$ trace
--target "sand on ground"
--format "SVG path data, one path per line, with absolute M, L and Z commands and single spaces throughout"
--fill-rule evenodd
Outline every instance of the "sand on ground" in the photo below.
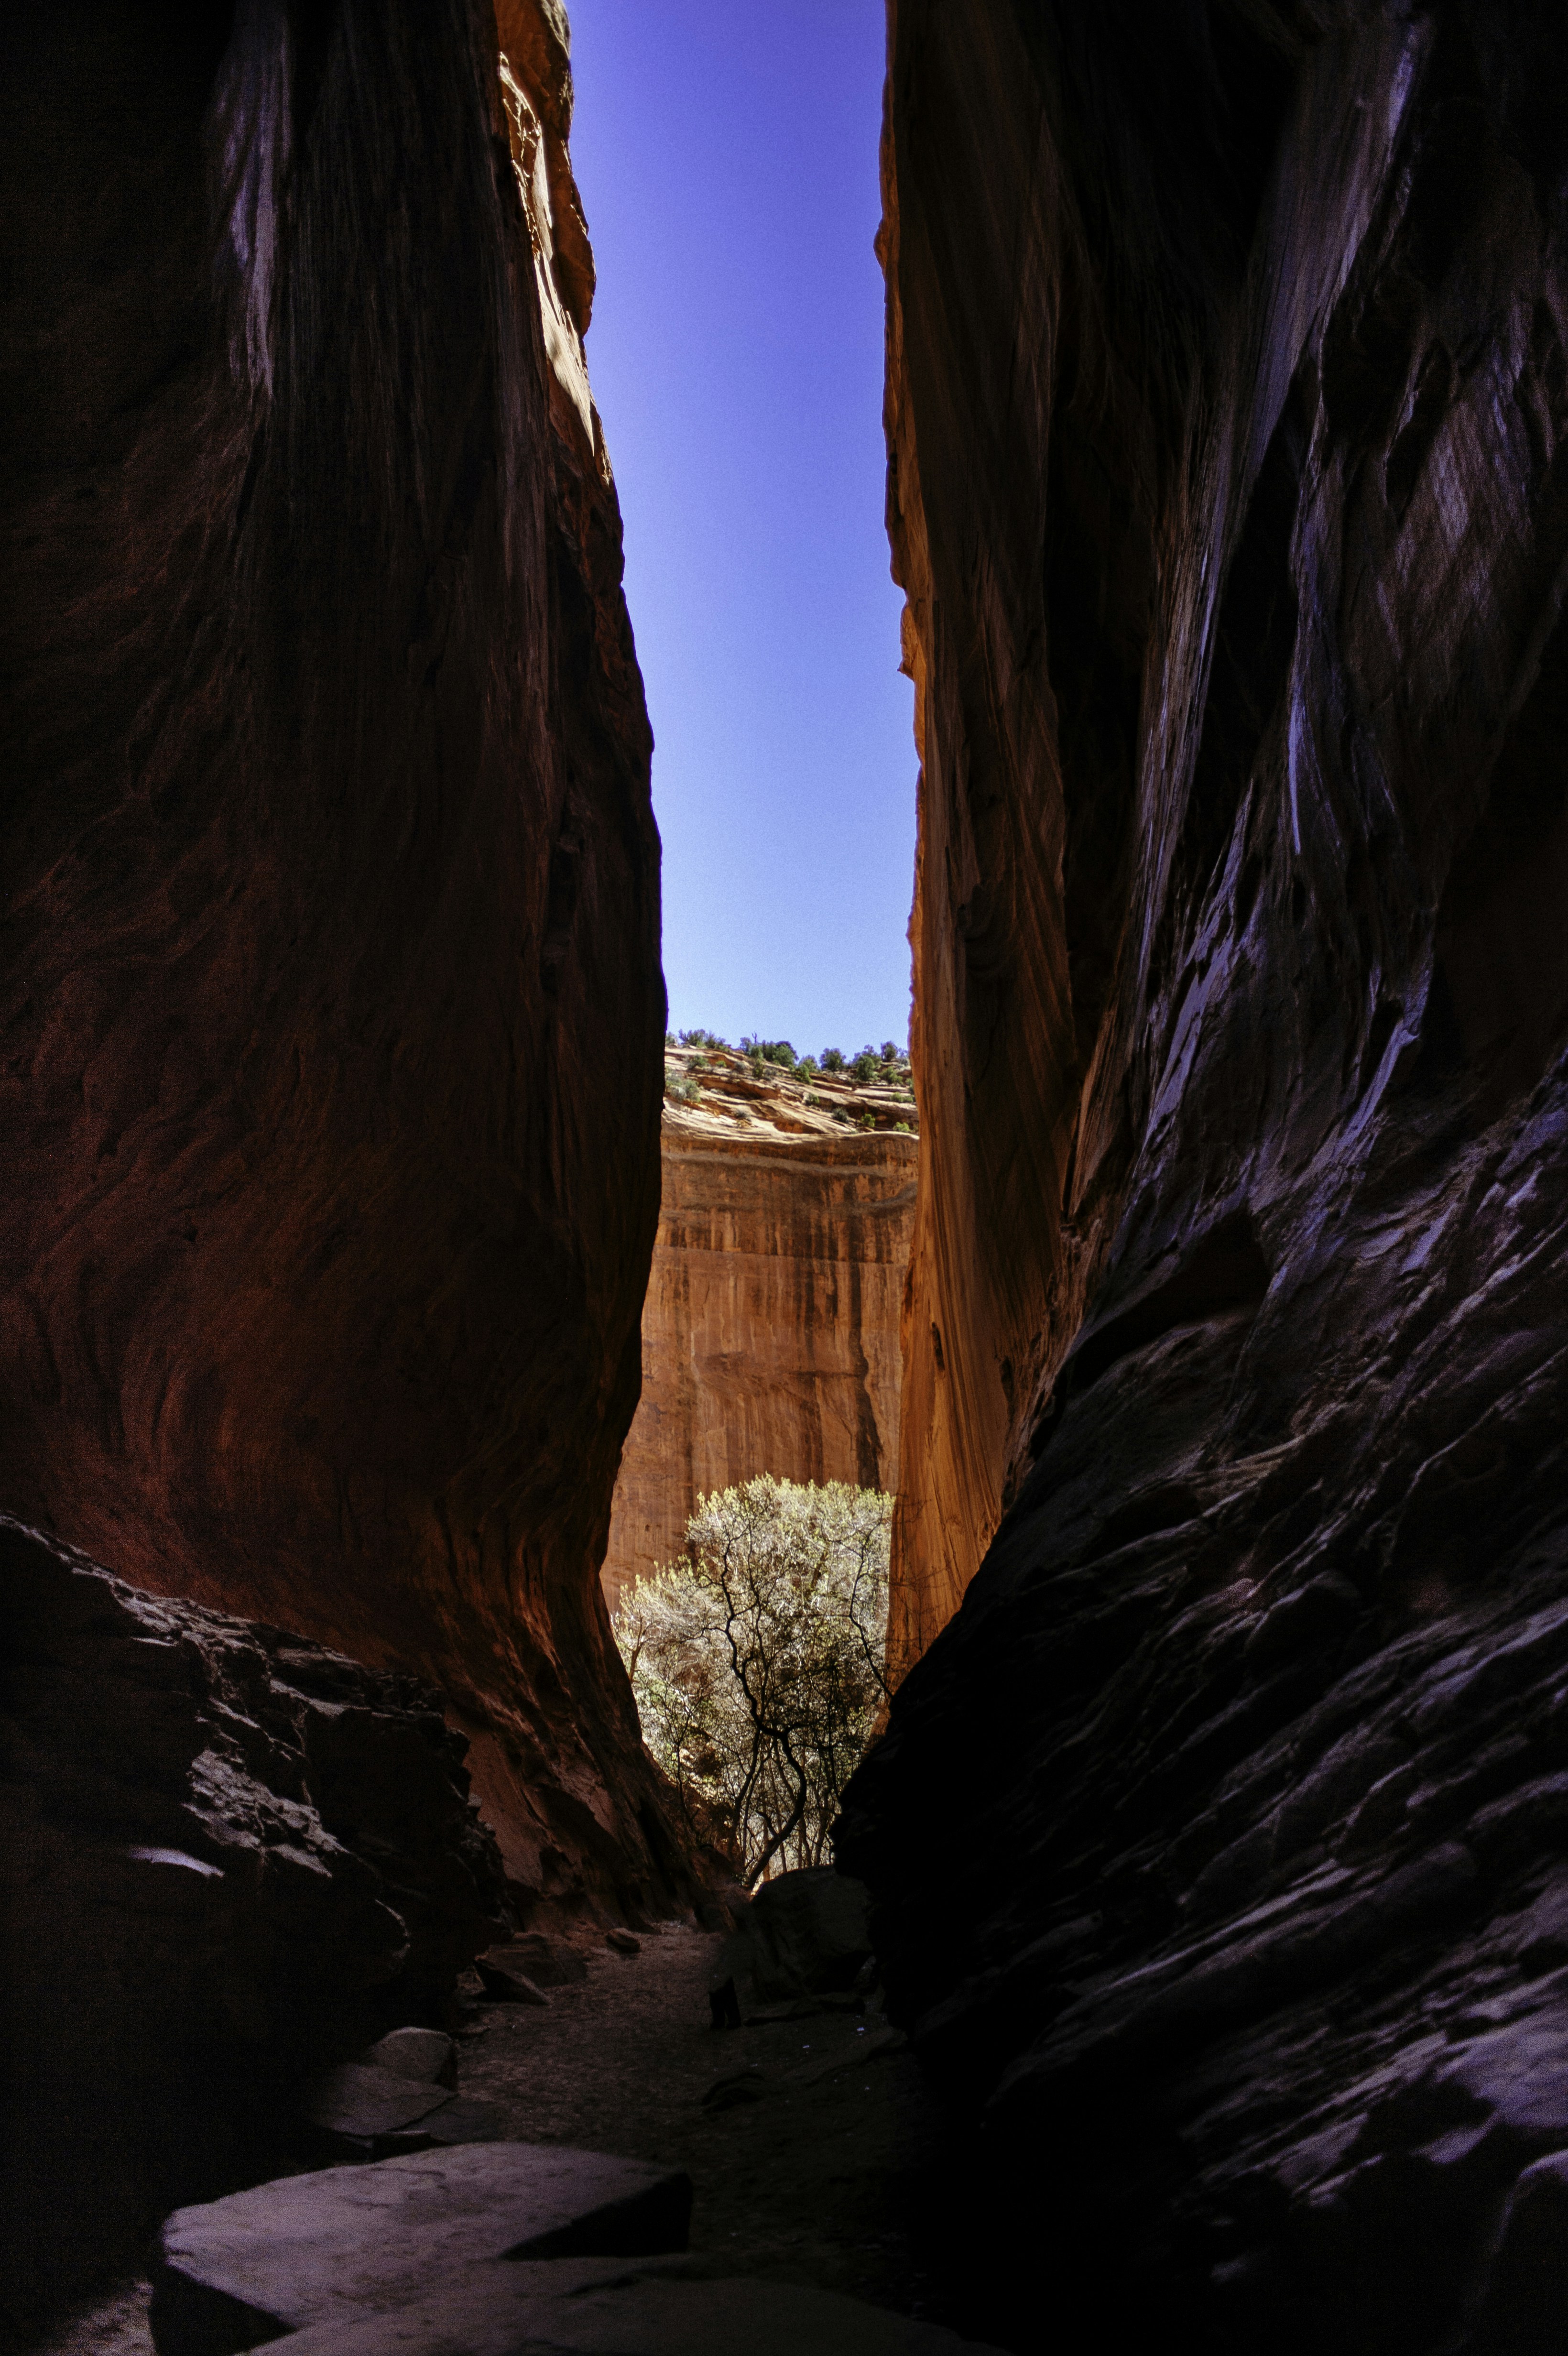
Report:
M 459 2092 L 501 2104 L 509 2137 L 615 2153 L 687 2170 L 694 2182 L 691 2247 L 720 2270 L 837 2290 L 910 2315 L 949 2320 L 927 2260 L 935 2242 L 922 2211 L 930 2199 L 940 2129 L 916 2063 L 879 2015 L 825 2009 L 802 2019 L 715 2031 L 706 1995 L 723 1941 L 684 1923 L 667 1923 L 642 1934 L 639 1953 L 624 1956 L 596 1943 L 585 1949 L 586 1980 L 549 1990 L 547 2005 L 484 2004 L 460 2039 Z M 153 2356 L 144 2279 L 121 2278 L 68 2312 L 29 2356 Z M 702 2099 L 716 2082 L 743 2073 L 756 2098 L 706 2107 Z

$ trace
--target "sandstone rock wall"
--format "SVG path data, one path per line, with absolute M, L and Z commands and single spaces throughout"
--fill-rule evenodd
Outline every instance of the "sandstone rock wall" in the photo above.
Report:
M 918 1661 L 852 1794 L 838 1857 L 871 1884 L 893 2008 L 972 2119 L 994 2266 L 1027 2251 L 1009 2329 L 1032 2345 L 1046 2280 L 1058 2345 L 1400 2351 L 1536 2349 L 1560 2309 L 1568 2101 L 1565 1389 L 1568 1088 L 1562 862 L 1568 802 L 1568 152 L 1561 19 L 1527 9 L 1225 6 L 1187 13 L 895 0 L 887 112 L 890 508 L 923 729 L 916 976 L 923 1166 L 904 1408 L 901 1627 Z
M 649 735 L 623 595 L 617 504 L 581 366 L 592 271 L 566 156 L 571 89 L 557 0 L 503 0 L 498 25 L 488 0 L 256 0 L 161 14 L 77 1 L 10 13 L 0 66 L 8 167 L 0 369 L 7 423 L 0 510 L 5 804 L 0 821 L 0 1499 L 142 1583 L 260 1618 L 436 1680 L 475 1740 L 474 1764 L 520 1890 L 603 1903 L 656 1867 L 657 1819 L 596 1580 L 620 1443 L 638 1395 L 638 1317 L 656 1215 L 662 997 Z
M 644 1394 L 623 1455 L 603 1580 L 612 1607 L 624 1585 L 678 1556 L 698 1496 L 767 1472 L 789 1479 L 891 1488 L 897 1474 L 900 1398 L 900 1320 L 914 1214 L 917 1140 L 896 1130 L 914 1110 L 891 1093 L 816 1079 L 809 1087 L 752 1076 L 740 1059 L 708 1055 L 697 1099 L 667 1103 L 663 1132 L 663 1201 L 643 1326 Z M 670 1069 L 683 1076 L 695 1058 L 676 1051 Z
M 138 2263 L 157 2216 L 180 2199 L 205 2198 L 283 2164 L 304 2079 L 398 2024 L 436 2019 L 464 1965 L 491 1941 L 506 1893 L 496 1844 L 472 1813 L 462 1740 L 444 1726 L 439 1694 L 407 1676 L 376 1672 L 294 1636 L 134 1590 L 82 1558 L 0 1515 L 0 1975 L 7 2022 L 0 2059 L 5 2142 L 0 2168 L 0 2317 L 19 2332 L 107 2265 Z

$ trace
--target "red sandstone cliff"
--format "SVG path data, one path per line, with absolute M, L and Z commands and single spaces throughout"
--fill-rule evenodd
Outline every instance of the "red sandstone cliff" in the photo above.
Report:
M 643 1323 L 643 1396 L 622 1460 L 603 1580 L 613 1605 L 623 1585 L 678 1556 L 698 1496 L 765 1472 L 797 1481 L 837 1481 L 887 1489 L 897 1476 L 900 1400 L 900 1319 L 914 1215 L 917 1146 L 909 1106 L 891 1093 L 816 1078 L 809 1089 L 777 1076 L 754 1076 L 740 1058 L 676 1050 L 667 1062 L 680 1075 L 699 1060 L 708 1084 L 690 1104 L 672 1098 L 663 1118 L 663 1202 Z
M 5 40 L 3 629 L 5 802 L 0 920 L 0 1499 L 139 1583 L 304 1632 L 371 1663 L 414 1667 L 443 1687 L 519 1886 L 607 1898 L 653 1874 L 648 1784 L 596 1581 L 619 1447 L 638 1395 L 638 1316 L 656 1215 L 662 997 L 649 735 L 622 590 L 618 509 L 581 363 L 593 272 L 566 156 L 571 89 L 557 0 L 464 0 L 310 9 L 276 0 L 163 16 L 84 4 L 12 12 Z
M 911 1668 L 848 1801 L 837 1857 L 870 1882 L 893 2012 L 972 2121 L 981 2196 L 954 2228 L 1015 2291 L 1014 2345 L 1509 2356 L 1547 2345 L 1568 2292 L 1568 1890 L 1561 1815 L 1568 1776 L 1568 38 L 1560 12 L 1473 5 L 1070 5 L 893 0 L 886 124 L 890 517 L 919 693 L 923 764 L 915 953 L 923 1175 L 908 1330 L 896 1613 Z

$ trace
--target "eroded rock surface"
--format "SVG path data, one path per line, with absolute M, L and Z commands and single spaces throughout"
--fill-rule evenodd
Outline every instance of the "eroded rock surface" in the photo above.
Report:
M 799 1482 L 838 1481 L 886 1490 L 898 1467 L 902 1299 L 915 1210 L 915 1108 L 903 1090 L 818 1073 L 803 1081 L 712 1048 L 670 1050 L 662 1139 L 663 1200 L 643 1325 L 643 1396 L 622 1460 L 603 1581 L 613 1606 L 624 1584 L 677 1558 L 699 1496 L 765 1473 Z
M 163 2222 L 155 2257 L 152 2324 L 160 2356 L 220 2356 L 312 2327 L 355 2325 L 370 2313 L 405 2308 L 438 2280 L 457 2290 L 485 2261 L 652 2254 L 686 2248 L 693 2197 L 688 2175 L 603 2153 L 522 2142 L 499 2142 L 281 2179 L 213 2202 L 179 2211 Z
M 76 1 L 9 14 L 0 74 L 8 181 L 4 222 L 0 894 L 0 1499 L 142 1584 L 287 1627 L 442 1686 L 521 1891 L 606 1905 L 657 1871 L 641 1811 L 656 1807 L 597 1586 L 618 1451 L 638 1395 L 638 1321 L 657 1210 L 662 994 L 649 734 L 622 592 L 619 512 L 581 363 L 593 273 L 570 169 L 565 17 L 554 0 L 404 5 L 260 0 L 162 14 Z
M 1201 2350 L 1524 2350 L 1568 2143 L 1568 1496 L 1563 1475 L 1568 1218 L 1563 712 L 1568 693 L 1568 150 L 1560 20 L 1527 10 L 1212 7 L 1198 17 L 897 0 L 885 150 L 891 519 L 923 737 L 914 1044 L 923 1119 L 897 1568 L 905 1679 L 886 1740 L 854 1784 L 839 1858 L 871 1884 L 892 2010 L 982 2127 L 998 2203 L 1051 2276 L 1052 2315 Z
M 0 2222 L 6 2314 L 16 2317 L 65 2295 L 99 2264 L 136 2254 L 161 2209 L 260 2171 L 283 2149 L 311 2073 L 391 2028 L 437 2016 L 468 1960 L 492 1939 L 506 1899 L 500 1857 L 471 1799 L 462 1739 L 444 1725 L 439 1694 L 406 1676 L 371 1670 L 300 1638 L 133 1589 L 84 1558 L 0 1516 L 0 1970 L 7 2023 L 0 2049 L 5 2126 Z

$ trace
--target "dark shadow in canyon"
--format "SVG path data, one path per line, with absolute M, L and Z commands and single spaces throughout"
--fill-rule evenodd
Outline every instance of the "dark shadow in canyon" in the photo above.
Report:
M 895 0 L 884 145 L 891 524 L 921 701 L 921 846 L 914 928 L 923 1173 L 909 1303 L 895 1619 L 914 1665 L 848 1799 L 839 1858 L 871 1882 L 893 2007 L 974 2142 L 976 2275 L 999 2293 L 986 2327 L 1012 2344 L 1403 2351 L 1532 2350 L 1564 2287 L 1552 2237 L 1568 2199 L 1563 1690 L 1568 1601 L 1562 1426 L 1567 1348 L 1562 854 L 1568 136 L 1542 97 L 1568 66 L 1561 26 L 1541 11 L 1211 5 L 1189 14 Z M 988 910 L 984 974 L 970 959 L 974 908 Z

